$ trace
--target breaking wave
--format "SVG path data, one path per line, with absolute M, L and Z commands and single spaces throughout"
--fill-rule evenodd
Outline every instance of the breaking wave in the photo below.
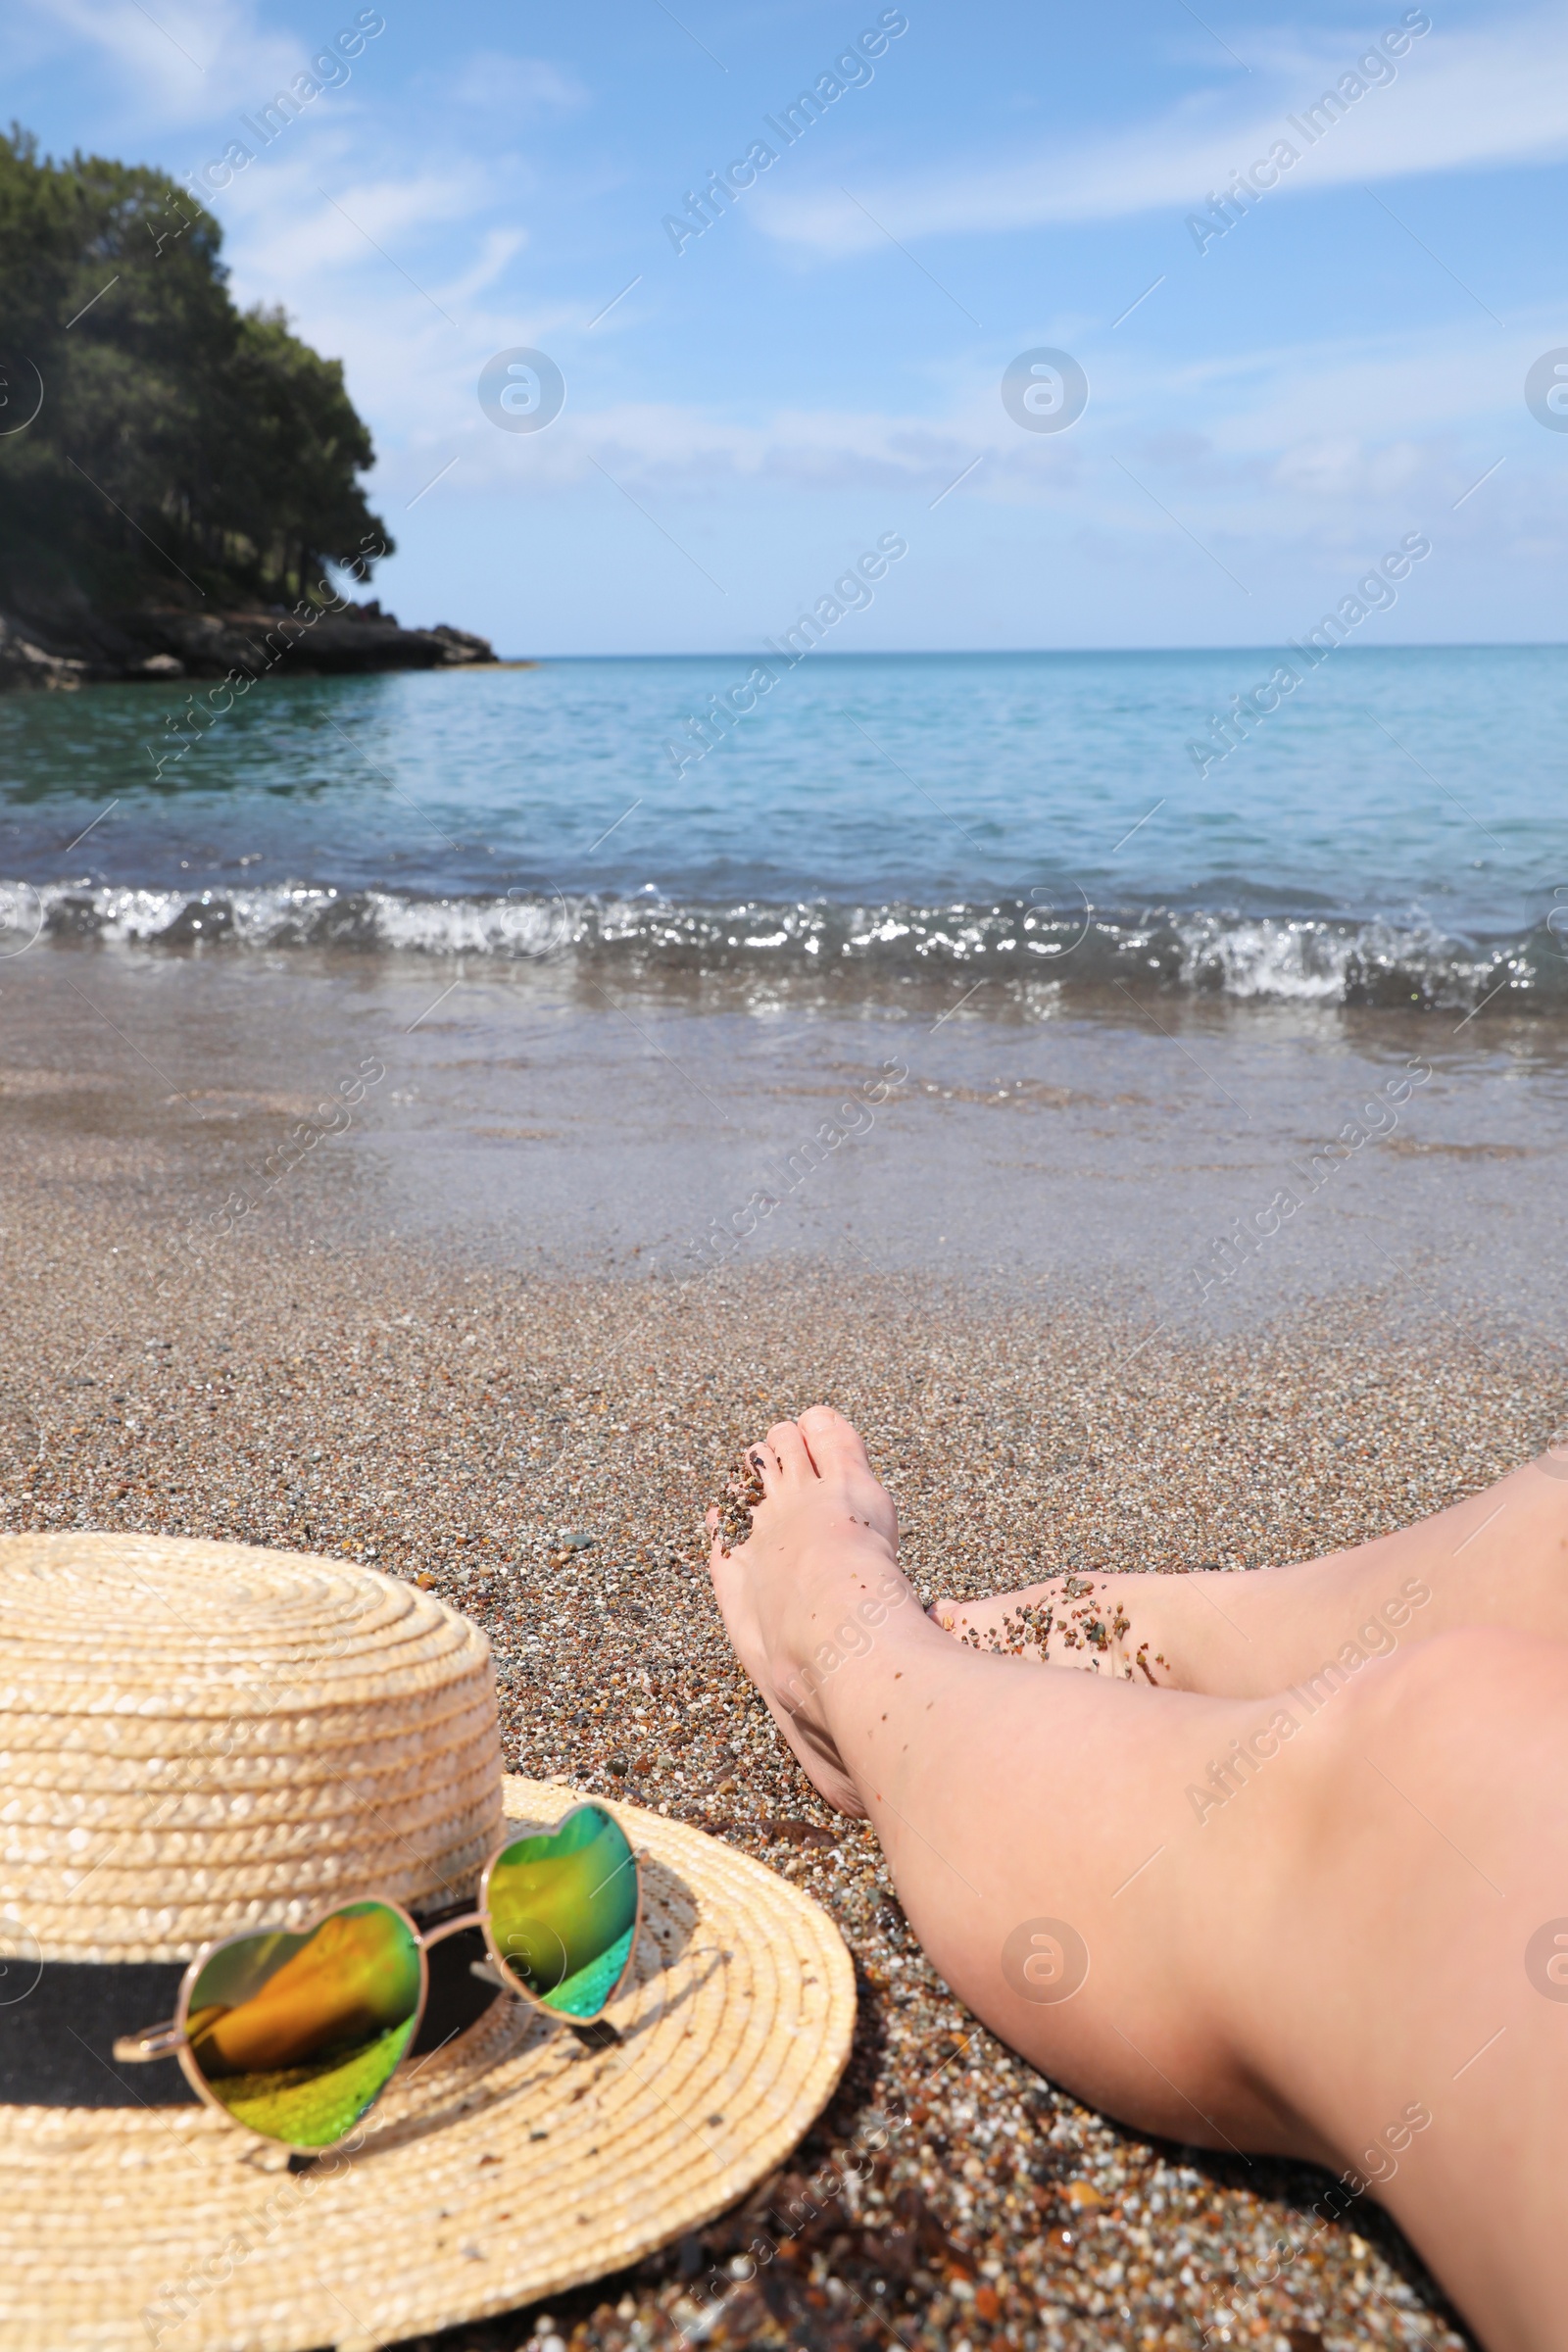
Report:
M 234 950 L 306 948 L 568 964 L 638 976 L 738 974 L 818 981 L 840 991 L 964 972 L 1023 989 L 1102 990 L 1117 984 L 1167 994 L 1207 994 L 1244 1001 L 1516 1012 L 1568 1010 L 1568 922 L 1563 913 L 1507 936 L 1454 937 L 1422 916 L 1336 917 L 1004 900 L 978 904 L 851 906 L 832 902 L 680 904 L 646 895 L 624 899 L 510 892 L 506 897 L 418 895 L 300 885 L 200 892 L 113 886 L 0 884 L 12 954 L 31 936 Z

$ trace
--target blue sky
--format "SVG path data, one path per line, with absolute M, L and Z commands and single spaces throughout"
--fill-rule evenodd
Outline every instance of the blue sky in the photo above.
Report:
M 1388 4 L 1293 12 L 1173 0 L 1114 0 L 1099 9 L 783 4 L 597 0 L 582 8 L 269 5 L 219 0 L 0 0 L 11 111 L 55 153 L 80 146 L 196 176 L 224 230 L 238 299 L 282 304 L 307 339 L 343 362 L 379 452 L 371 492 L 400 547 L 377 586 L 403 619 L 478 627 L 510 654 L 746 650 L 778 633 L 886 532 L 910 551 L 833 634 L 844 650 L 1276 644 L 1300 632 L 1410 531 L 1434 548 L 1363 632 L 1382 643 L 1560 639 L 1568 625 L 1568 435 L 1539 423 L 1523 398 L 1530 365 L 1567 342 L 1568 22 L 1560 11 Z M 543 431 L 498 430 L 478 403 L 484 363 L 515 347 L 544 351 L 565 380 L 564 409 Z M 1088 378 L 1088 406 L 1068 430 L 1025 430 L 1001 398 L 1008 364 L 1039 348 L 1068 353 Z M 362 18 L 385 24 L 267 146 L 244 123 Z M 777 158 L 679 251 L 665 218 L 760 140 Z M 791 145 L 766 124 L 825 75 L 845 85 Z M 1262 163 L 1223 234 L 1207 234 L 1209 198 Z M 257 151 L 220 189 L 206 169 L 238 139 Z M 1328 89 L 1341 92 L 1339 118 L 1303 116 Z

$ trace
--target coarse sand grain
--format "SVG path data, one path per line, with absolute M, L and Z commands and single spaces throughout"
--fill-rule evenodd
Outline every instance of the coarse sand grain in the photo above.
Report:
M 855 2054 L 839 2093 L 789 2168 L 739 2211 L 630 2273 L 531 2313 L 449 2330 L 442 2347 L 728 2345 L 1086 2346 L 1458 2346 L 1467 2340 L 1419 2262 L 1371 2202 L 1325 2221 L 1326 2174 L 1144 2140 L 1044 2081 L 967 2016 L 911 1939 L 869 1830 L 830 1814 L 800 1774 L 732 1659 L 702 1572 L 702 1513 L 748 1440 L 817 1398 L 852 1415 L 899 1502 L 906 1563 L 921 1594 L 970 1596 L 1073 1567 L 1246 1570 L 1366 1539 L 1478 1490 L 1534 1450 L 1563 1414 L 1562 1361 L 1495 1340 L 1382 1323 L 1377 1299 L 1349 1299 L 1285 1331 L 1155 1347 L 1090 1311 L 1004 1301 L 836 1264 L 734 1271 L 692 1285 L 542 1280 L 419 1262 L 396 1249 L 325 1250 L 278 1214 L 174 1254 L 156 1216 L 106 1215 L 93 1192 L 21 1178 L 3 1236 L 9 1338 L 0 1388 L 3 1527 L 146 1530 L 318 1549 L 430 1585 L 479 1621 L 493 1644 L 506 1756 L 521 1772 L 638 1800 L 730 1839 L 813 1893 L 838 1922 L 857 1963 L 860 2010 Z

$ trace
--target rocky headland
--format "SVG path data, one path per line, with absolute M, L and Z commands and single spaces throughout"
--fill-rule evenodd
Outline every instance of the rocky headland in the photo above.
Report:
M 0 690 L 25 688 L 72 690 L 90 684 L 263 676 L 279 670 L 291 674 L 338 674 L 489 664 L 498 659 L 487 639 L 443 624 L 429 629 L 406 629 L 375 601 L 320 611 L 259 604 L 220 610 L 151 603 L 126 612 L 97 612 L 83 603 L 29 607 L 15 602 L 0 609 Z

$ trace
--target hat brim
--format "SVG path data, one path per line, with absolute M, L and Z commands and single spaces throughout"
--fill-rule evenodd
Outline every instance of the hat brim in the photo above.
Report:
M 304 2352 L 328 2344 L 355 2352 L 536 2301 L 620 2269 L 728 2208 L 784 2159 L 831 2095 L 848 2058 L 856 2011 L 852 1961 L 823 1911 L 760 1865 L 698 1831 L 632 1806 L 615 1806 L 643 1858 L 644 1910 L 633 1974 L 609 2014 L 622 2038 L 597 2049 L 521 2002 L 502 2000 L 462 2039 L 403 2070 L 369 2120 L 361 2150 L 300 2170 L 206 2107 L 118 2110 L 0 2107 L 0 2243 L 5 2241 L 10 2352 Z M 504 1792 L 509 1822 L 545 1829 L 579 1800 L 570 1789 L 509 1778 Z

